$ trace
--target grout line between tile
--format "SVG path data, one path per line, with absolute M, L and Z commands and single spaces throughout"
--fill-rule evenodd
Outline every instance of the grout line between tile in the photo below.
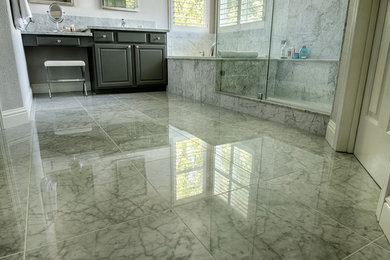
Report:
M 349 227 L 330 216 L 310 206 L 306 206 L 306 205 L 298 201 L 298 203 L 300 203 L 312 210 L 316 212 L 322 216 L 323 216 L 335 222 L 341 226 L 351 231 L 359 236 L 364 239 L 368 241 L 375 241 L 379 238 L 372 240 L 368 237 L 361 235 L 361 234 L 350 227 Z
M 92 116 L 87 109 L 83 106 L 79 100 L 75 98 L 76 100 L 80 105 L 86 112 L 88 115 L 92 120 L 103 132 L 108 138 L 117 148 L 122 154 L 123 152 L 122 150 L 111 137 L 103 128 Z
M 211 253 L 210 251 L 192 230 L 185 222 L 176 211 L 174 206 L 169 204 L 158 191 L 152 183 L 148 180 L 146 176 L 144 176 L 138 168 L 133 162 L 132 164 L 140 175 L 150 184 L 157 193 L 163 200 L 163 201 L 167 203 L 169 208 L 180 220 L 187 228 L 199 242 L 205 249 L 209 254 L 212 259 L 216 259 L 215 258 Z M 255 183 L 242 187 L 234 189 L 224 192 L 217 194 L 210 195 L 199 199 L 195 201 L 190 201 L 179 205 L 176 207 L 179 207 L 193 203 L 199 201 L 206 199 L 208 199 L 222 195 L 231 192 L 250 187 L 255 185 L 258 186 L 260 180 L 259 180 Z
M 19 254 L 23 254 L 23 251 L 19 251 L 21 252 L 14 253 L 9 255 L 7 255 L 0 257 L 0 260 L 3 259 L 7 259 L 8 257 L 17 256 Z
M 381 236 L 371 241 L 367 244 L 363 246 L 354 252 L 342 259 L 345 260 L 351 257 L 357 253 L 370 245 L 374 243 L 378 240 L 384 236 Z
M 204 248 L 208 253 L 212 259 L 216 259 L 211 253 L 211 252 L 205 245 L 192 230 L 185 222 L 180 216 L 173 208 L 172 211 L 179 219 L 192 234 L 199 242 Z
M 179 205 L 173 206 L 169 205 L 169 203 L 167 203 L 169 207 L 169 208 L 173 210 L 176 207 L 178 207 L 190 204 L 204 199 L 209 199 L 215 197 L 231 192 L 239 190 L 245 188 L 251 187 L 255 185 L 258 185 L 260 180 L 258 180 L 257 183 L 253 183 L 242 187 L 236 188 L 226 191 L 216 194 L 209 195 L 198 199 L 194 201 L 185 202 L 185 203 Z M 166 201 L 164 198 L 151 182 L 145 177 L 134 163 L 131 164 L 134 166 L 137 171 L 137 173 L 141 175 L 153 188 L 156 191 L 158 195 L 162 197 L 163 201 L 166 202 Z M 171 157 L 167 158 L 161 158 L 164 159 L 170 159 Z
M 28 251 L 31 251 L 50 246 L 58 244 L 64 242 L 73 240 L 77 238 L 85 236 L 93 233 L 112 228 L 114 228 L 117 226 L 119 226 L 126 223 L 136 221 L 159 214 L 165 213 L 169 211 L 171 211 L 171 209 L 167 209 L 160 212 L 154 212 L 141 217 L 136 217 L 138 218 L 131 219 L 117 223 L 111 225 L 105 226 L 101 228 L 93 230 L 74 236 L 59 240 L 57 240 L 55 241 L 57 242 L 44 244 L 44 245 L 29 249 Z
M 154 121 L 156 120 L 151 117 L 142 112 L 142 111 L 128 107 L 131 109 L 138 112 L 139 113 L 140 113 L 144 116 L 148 118 L 149 120 Z M 115 96 L 111 95 L 110 96 L 117 100 L 124 105 L 128 106 L 128 104 L 122 100 Z

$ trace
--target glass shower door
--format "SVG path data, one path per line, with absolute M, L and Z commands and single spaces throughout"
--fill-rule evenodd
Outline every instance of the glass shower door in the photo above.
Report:
M 339 63 L 348 4 L 348 0 L 330 0 L 326 1 L 318 0 L 307 1 L 301 0 L 274 0 L 274 10 L 271 42 L 270 61 L 267 89 L 267 100 L 286 104 L 327 114 L 331 113 L 338 73 Z M 282 41 L 287 41 L 286 45 L 288 58 L 282 57 Z M 299 51 L 304 47 L 308 50 L 308 56 Z
M 219 60 L 219 91 L 230 94 L 252 98 L 258 98 L 265 95 L 266 90 L 269 59 L 271 28 L 272 21 L 273 1 L 259 0 L 220 0 L 218 9 L 219 15 L 217 33 L 217 57 Z

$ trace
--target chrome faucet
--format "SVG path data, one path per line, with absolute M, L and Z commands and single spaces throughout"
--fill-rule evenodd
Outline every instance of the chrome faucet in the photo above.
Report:
M 124 28 L 126 24 L 125 19 L 122 19 L 121 26 L 123 28 Z
M 216 44 L 215 42 L 211 45 L 210 52 L 210 56 L 213 57 L 215 56 L 215 52 Z

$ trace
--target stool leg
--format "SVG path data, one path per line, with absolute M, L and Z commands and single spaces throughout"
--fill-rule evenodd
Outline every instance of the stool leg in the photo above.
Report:
M 50 100 L 52 97 L 51 86 L 50 81 L 48 84 L 49 96 Z
M 84 95 L 87 96 L 88 96 L 87 89 L 87 87 L 85 81 L 83 83 Z
M 46 73 L 46 77 L 48 84 L 49 98 L 51 99 L 52 97 L 51 86 L 49 78 L 49 71 L 48 67 L 45 67 Z
M 85 66 L 83 66 L 81 67 L 82 73 L 82 78 L 84 79 L 83 84 L 83 95 L 88 96 L 86 82 L 86 71 Z

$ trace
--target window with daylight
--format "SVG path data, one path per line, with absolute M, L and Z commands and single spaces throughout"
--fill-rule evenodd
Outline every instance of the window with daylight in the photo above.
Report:
M 214 182 L 214 194 L 218 194 L 222 193 L 219 198 L 234 209 L 243 216 L 247 218 L 249 203 L 249 190 L 248 186 L 251 182 L 251 174 L 253 166 L 253 156 L 245 150 L 230 144 L 216 146 L 216 154 L 219 154 L 215 157 Z M 231 190 L 234 189 L 239 191 L 232 193 L 223 193 L 227 190 Z M 231 158 L 227 159 L 224 158 Z
M 206 4 L 207 0 L 173 0 L 173 26 L 182 26 L 202 28 L 207 28 L 207 8 Z
M 219 20 L 219 24 L 221 27 L 225 26 L 229 26 L 249 23 L 263 21 L 264 17 L 264 0 L 221 0 L 220 2 L 219 11 L 220 15 Z
M 202 150 L 202 144 L 199 139 L 195 138 L 191 139 L 177 142 L 175 147 L 176 152 L 175 161 L 176 167 L 175 173 L 176 181 L 175 185 L 176 189 L 176 200 L 179 200 L 198 195 L 204 192 L 204 187 L 204 160 Z

